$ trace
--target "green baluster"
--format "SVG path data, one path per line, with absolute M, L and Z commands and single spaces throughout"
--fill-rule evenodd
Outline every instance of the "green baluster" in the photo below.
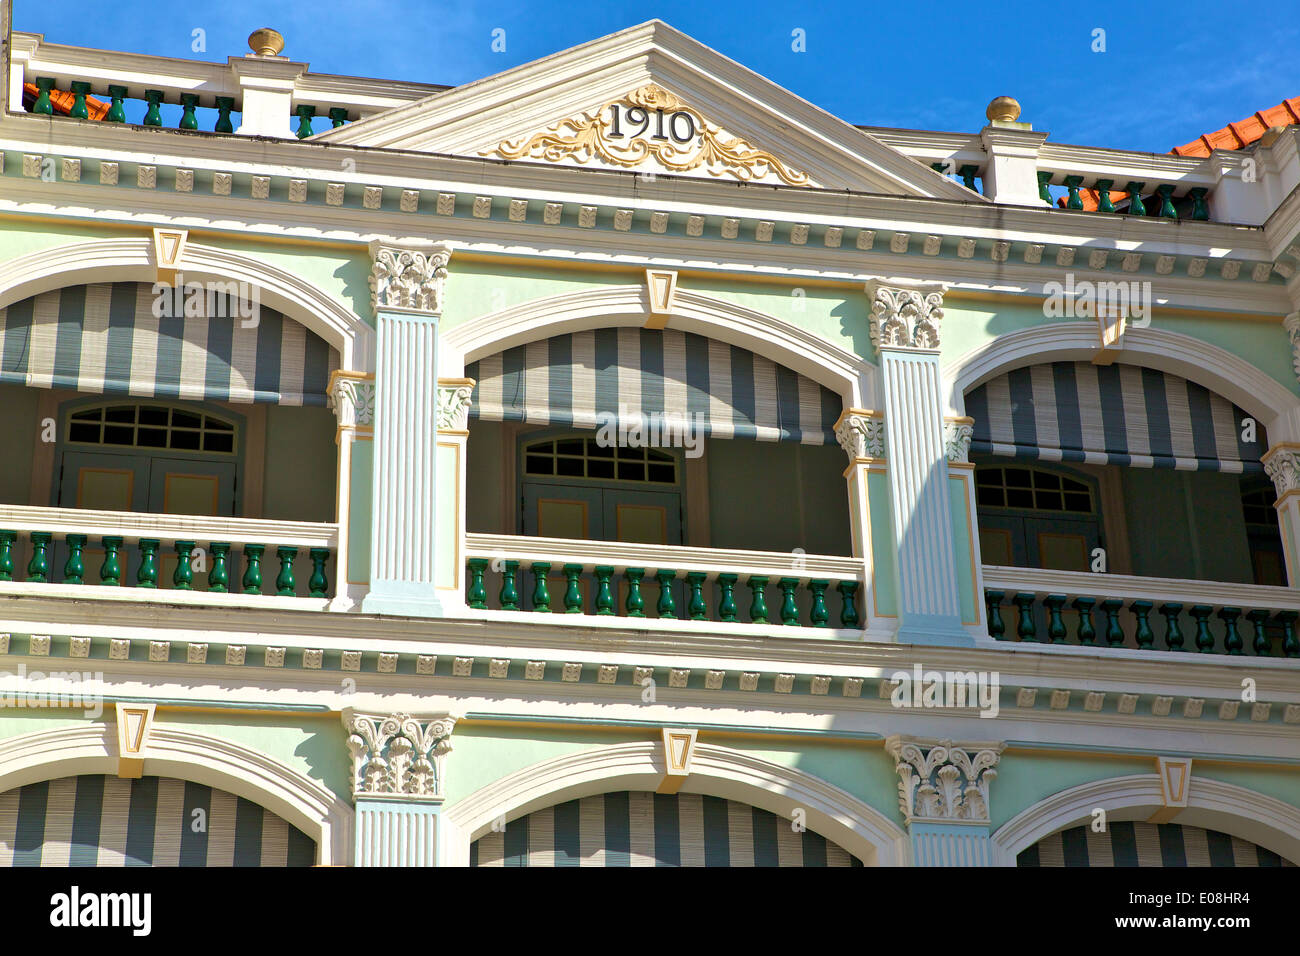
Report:
M 1208 221 L 1210 217 L 1206 198 L 1208 191 L 1208 187 L 1196 187 L 1188 190 L 1188 195 L 1192 200 L 1192 206 L 1191 219 L 1198 221 Z
M 213 542 L 209 545 L 212 556 L 212 564 L 208 574 L 208 592 L 227 593 L 229 589 L 229 555 L 231 544 L 227 542 Z
M 707 572 L 688 572 L 687 579 L 689 592 L 688 613 L 691 620 L 708 620 L 707 604 L 703 593 L 704 583 L 707 577 Z
M 1064 182 L 1068 190 L 1068 196 L 1066 208 L 1074 210 L 1083 210 L 1084 206 L 1083 201 L 1079 193 L 1079 189 L 1083 181 L 1083 177 L 1078 175 L 1066 176 Z
M 214 132 L 225 133 L 233 133 L 233 124 L 231 118 L 231 113 L 234 107 L 234 97 L 220 96 L 215 98 L 218 114 L 214 128 Z
M 64 566 L 62 584 L 83 584 L 85 571 L 83 557 L 83 551 L 88 539 L 85 534 L 66 534 L 65 540 L 69 550 L 69 555 Z
M 198 123 L 195 113 L 199 100 L 199 95 L 192 93 L 182 93 L 180 97 L 183 113 L 178 125 L 178 129 L 193 130 L 198 130 Z
M 958 174 L 961 178 L 964 186 L 972 191 L 977 192 L 975 182 L 975 178 L 978 173 L 978 166 L 974 164 L 963 164 L 958 170 Z
M 718 611 L 720 620 L 726 622 L 736 622 L 738 617 L 738 609 L 734 597 L 734 588 L 738 581 L 738 575 L 726 573 L 717 575 L 717 581 L 720 593 Z
M 539 562 L 535 561 L 530 565 L 534 578 L 534 589 L 532 595 L 532 610 L 537 612 L 550 613 L 550 597 L 547 585 L 547 576 L 551 567 L 550 562 Z
M 1045 597 L 1043 602 L 1049 613 L 1049 619 L 1047 632 L 1048 642 L 1054 644 L 1066 644 L 1067 630 L 1062 618 L 1062 609 L 1069 596 L 1062 594 L 1056 594 Z
M 123 572 L 120 561 L 120 553 L 124 543 L 123 536 L 102 536 L 101 541 L 104 552 L 104 559 L 99 572 L 100 585 L 107 586 L 120 586 Z
M 517 576 L 519 565 L 518 560 L 506 560 L 504 564 L 501 588 L 499 594 L 499 603 L 502 610 L 516 611 L 520 609 L 519 596 L 517 588 Z
M 484 580 L 484 576 L 489 563 L 488 559 L 482 558 L 473 558 L 468 560 L 469 584 L 467 595 L 467 603 L 470 608 L 481 610 L 487 608 L 487 595 Z
M 1113 179 L 1098 179 L 1095 184 L 1095 188 L 1098 194 L 1098 211 L 1105 213 L 1114 213 L 1115 209 L 1110 195 L 1114 185 Z
M 1119 621 L 1119 613 L 1124 603 L 1117 599 L 1102 601 L 1101 606 L 1106 617 L 1106 623 L 1105 638 L 1108 646 L 1114 648 L 1122 647 L 1125 639 L 1124 633 Z
M 624 578 L 628 586 L 627 596 L 625 602 L 625 608 L 627 616 L 640 618 L 645 616 L 644 611 L 645 602 L 641 592 L 641 582 L 646 570 L 642 568 L 626 568 L 624 572 Z
M 1295 622 L 1300 613 L 1296 611 L 1281 611 L 1276 616 L 1283 629 L 1283 653 L 1285 657 L 1292 658 L 1300 657 L 1300 640 L 1296 637 Z
M 33 582 L 47 582 L 49 577 L 49 549 L 53 534 L 44 532 L 31 532 L 30 539 L 33 550 L 33 554 L 27 568 L 27 580 Z
M 138 546 L 141 553 L 141 563 L 137 573 L 137 586 L 141 588 L 152 589 L 157 587 L 158 570 L 157 555 L 161 543 L 159 539 L 142 539 L 138 540 Z
M 770 579 L 766 576 L 752 575 L 747 579 L 747 584 L 751 591 L 752 598 L 749 610 L 750 622 L 755 623 L 768 623 L 768 610 L 765 598 L 765 589 Z
M 1005 635 L 1006 627 L 1005 623 L 1001 616 L 1001 604 L 1005 597 L 1005 591 L 985 589 L 985 596 L 987 612 L 988 632 L 993 639 L 1001 641 L 1006 639 Z
M 245 544 L 243 548 L 245 564 L 245 570 L 241 581 L 243 593 L 251 595 L 260 595 L 262 591 L 262 580 L 261 563 L 265 549 L 265 545 L 253 544 Z
M 299 124 L 296 135 L 298 139 L 303 139 L 313 135 L 313 131 L 311 121 L 315 114 L 315 107 L 308 105 L 299 105 L 295 108 L 295 112 L 299 120 Z
M 1028 591 L 1015 594 L 1012 600 L 1019 610 L 1017 626 L 1017 636 L 1021 642 L 1036 642 L 1036 626 L 1032 611 L 1036 595 Z
M 15 531 L 0 531 L 0 581 L 12 581 L 14 568 L 13 559 L 13 549 L 18 537 Z
M 1049 171 L 1040 171 L 1036 174 L 1039 187 L 1039 196 L 1049 206 L 1053 205 L 1049 188 L 1049 184 L 1053 174 Z
M 148 104 L 142 125 L 159 127 L 163 125 L 159 108 L 164 98 L 164 92 L 157 90 L 145 90 L 145 98 Z
M 177 540 L 174 544 L 177 561 L 173 576 L 173 585 L 176 590 L 192 590 L 193 570 L 191 564 L 191 554 L 195 546 L 195 542 Z
M 1184 651 L 1184 637 L 1181 631 L 1178 618 L 1184 606 L 1180 603 L 1165 603 L 1160 606 L 1159 611 L 1166 619 L 1166 642 L 1168 650 L 1177 652 Z
M 615 605 L 611 584 L 611 578 L 615 570 L 613 566 L 594 566 L 594 573 L 597 584 L 597 593 L 595 602 L 596 616 L 611 616 L 616 614 Z
M 659 569 L 656 574 L 656 578 L 659 588 L 659 597 L 656 610 L 659 618 L 676 619 L 676 606 L 671 584 L 676 579 L 676 570 L 666 569 Z
M 109 85 L 107 89 L 111 100 L 109 108 L 104 118 L 105 122 L 118 123 L 126 123 L 123 101 L 127 94 L 127 87 L 120 85 Z
M 1071 605 L 1079 614 L 1076 630 L 1077 641 L 1081 646 L 1096 646 L 1096 633 L 1093 620 L 1093 611 L 1096 602 L 1096 598 L 1080 597 L 1071 601 Z
M 309 554 L 312 564 L 312 572 L 308 584 L 310 597 L 322 598 L 328 596 L 328 581 L 325 568 L 330 552 L 328 548 L 311 548 Z
M 584 568 L 581 564 L 566 563 L 562 568 L 567 581 L 566 589 L 563 600 L 566 613 L 584 613 L 583 596 L 579 584 L 579 578 Z
M 840 581 L 837 585 L 837 591 L 841 594 L 842 602 L 840 621 L 842 627 L 851 629 L 859 626 L 859 618 L 856 606 L 855 599 L 859 585 L 858 581 Z
M 1161 201 L 1159 212 L 1159 217 L 1164 218 L 1177 219 L 1177 213 L 1171 199 L 1175 186 L 1171 184 L 1164 184 L 1157 187 L 1156 191 Z
M 946 171 L 949 166 L 949 162 L 934 162 L 930 164 L 931 168 L 942 175 L 946 175 L 945 169 Z
M 69 117 L 87 119 L 89 118 L 86 98 L 92 88 L 88 82 L 80 81 L 75 81 L 71 83 L 70 89 L 74 96 L 74 102 L 69 113 Z
M 1208 618 L 1214 609 L 1210 606 L 1206 605 L 1194 605 L 1188 610 L 1196 622 L 1196 634 L 1195 643 L 1198 653 L 1210 653 L 1214 651 L 1215 640 L 1208 627 Z
M 780 609 L 781 624 L 789 626 L 799 626 L 799 613 L 795 595 L 795 591 L 800 579 L 787 577 L 779 579 L 778 585 L 782 593 L 782 601 Z
M 1125 188 L 1129 199 L 1129 207 L 1128 214 L 1134 216 L 1142 216 L 1146 215 L 1146 209 L 1140 197 L 1140 191 L 1146 186 L 1145 182 L 1130 181 Z
M 829 580 L 821 579 L 814 579 L 809 581 L 808 585 L 812 596 L 810 614 L 810 622 L 813 627 L 824 628 L 828 626 L 829 614 L 825 602 L 825 592 L 829 585 Z
M 1234 607 L 1222 607 L 1217 616 L 1225 623 L 1224 648 L 1227 654 L 1235 656 L 1242 656 L 1243 640 L 1239 632 L 1237 622 L 1242 612 L 1240 608 Z
M 329 109 L 328 114 L 332 124 L 332 128 L 337 128 L 345 125 L 347 118 L 347 109 L 336 107 Z
M 52 115 L 54 111 L 50 97 L 50 93 L 54 86 L 55 78 L 43 77 L 37 77 L 35 81 L 38 90 L 38 94 L 32 108 L 34 114 Z
M 281 546 L 276 549 L 280 564 L 280 570 L 275 583 L 277 588 L 277 596 L 294 596 L 296 585 L 293 567 L 298 551 L 297 547 Z
M 1266 623 L 1271 614 L 1268 610 L 1256 609 L 1248 612 L 1246 616 L 1253 626 L 1253 633 L 1252 648 L 1257 656 L 1271 656 L 1271 642 L 1266 631 Z
M 1152 649 L 1154 642 L 1154 634 L 1149 623 L 1148 616 L 1153 607 L 1153 603 L 1145 600 L 1135 600 L 1129 604 L 1130 611 L 1135 615 L 1136 623 L 1134 635 L 1136 644 L 1139 649 Z

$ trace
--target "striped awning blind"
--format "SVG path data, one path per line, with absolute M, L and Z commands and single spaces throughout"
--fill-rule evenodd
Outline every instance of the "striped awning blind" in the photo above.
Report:
M 1294 863 L 1266 848 L 1226 833 L 1178 824 L 1155 824 L 1139 822 L 1113 821 L 1100 833 L 1089 827 L 1075 827 L 1048 836 L 1017 854 L 1017 866 L 1023 867 L 1208 867 L 1294 867 Z
M 291 405 L 326 405 L 329 375 L 337 365 L 337 354 L 321 337 L 272 308 L 260 304 L 255 323 L 241 318 L 251 313 L 223 295 L 214 298 L 212 314 L 171 316 L 171 297 L 163 297 L 162 318 L 154 314 L 155 297 L 150 283 L 117 282 L 72 286 L 32 296 L 0 311 L 0 382 L 89 392 L 147 397 Z
M 1059 362 L 1012 370 L 975 388 L 966 397 L 966 411 L 975 421 L 971 451 L 1030 459 L 1186 470 L 1213 470 L 1238 473 L 1262 471 L 1260 456 L 1268 446 L 1263 427 L 1257 424 L 1254 443 L 1243 440 L 1245 412 L 1230 401 L 1189 380 L 1156 370 L 1121 364 L 1098 366 L 1087 363 Z
M 843 407 L 840 395 L 806 377 L 749 351 L 692 333 L 623 327 L 566 334 L 515 347 L 473 363 L 465 373 L 476 381 L 471 417 L 595 429 L 602 423 L 601 414 L 629 417 L 687 413 L 707 436 L 833 445 L 833 426 Z

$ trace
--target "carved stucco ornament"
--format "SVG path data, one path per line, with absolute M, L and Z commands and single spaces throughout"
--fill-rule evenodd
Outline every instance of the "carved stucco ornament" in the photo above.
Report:
M 895 758 L 900 780 L 898 786 L 900 809 L 909 824 L 914 821 L 923 821 L 988 823 L 990 787 L 996 776 L 1002 745 L 978 744 L 973 745 L 955 744 L 951 740 L 933 741 L 915 740 L 894 736 L 886 741 L 887 751 Z
M 442 309 L 443 291 L 452 249 L 444 245 L 432 245 L 412 247 L 376 242 L 371 247 L 373 264 L 369 280 L 372 296 L 372 306 L 377 310 L 385 308 L 398 308 L 439 314 Z
M 885 430 L 883 417 L 849 411 L 843 415 L 836 427 L 836 439 L 851 461 L 864 458 L 882 458 L 886 457 Z
M 594 159 L 625 168 L 635 168 L 650 158 L 670 173 L 684 173 L 701 168 L 713 177 L 730 176 L 741 181 L 759 181 L 771 175 L 790 186 L 813 185 L 806 173 L 791 168 L 770 153 L 724 131 L 673 94 L 652 82 L 598 107 L 568 117 L 531 136 L 505 140 L 480 155 L 498 155 L 507 159 L 538 159 L 553 163 L 569 161 L 585 164 Z M 660 109 L 666 114 L 685 113 L 692 117 L 695 135 L 683 144 L 670 138 L 654 139 L 625 135 L 612 139 L 611 107 L 640 108 L 653 116 Z
M 937 349 L 940 344 L 940 327 L 943 316 L 943 302 L 944 286 L 936 284 L 920 284 L 909 286 L 871 279 L 866 285 L 866 292 L 870 300 L 869 331 L 872 343 L 878 349 L 884 347 Z
M 345 727 L 349 734 L 347 745 L 352 758 L 353 798 L 396 798 L 429 801 L 442 800 L 444 779 L 443 762 L 451 749 L 450 737 L 457 718 L 449 715 L 426 718 L 400 714 L 386 716 L 360 714 L 345 710 L 344 717 Z
M 375 383 L 374 379 L 362 379 L 351 377 L 337 376 L 332 385 L 329 398 L 341 426 L 374 427 Z
M 471 379 L 452 382 L 440 382 L 437 391 L 437 410 L 436 427 L 440 430 L 464 431 L 467 427 L 474 383 Z

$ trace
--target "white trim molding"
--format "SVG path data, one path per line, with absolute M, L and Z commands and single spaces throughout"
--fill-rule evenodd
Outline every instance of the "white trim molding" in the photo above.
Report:
M 235 281 L 255 286 L 263 302 L 310 329 L 339 353 L 341 369 L 373 372 L 373 330 L 362 318 L 321 291 L 315 284 L 293 273 L 240 253 L 188 241 L 176 270 L 191 280 Z M 119 281 L 156 282 L 158 267 L 151 235 L 75 242 L 38 250 L 0 264 L 0 308 L 40 293 L 72 285 Z
M 808 331 L 776 317 L 705 294 L 686 290 L 678 286 L 673 301 L 671 329 L 695 333 L 747 349 L 785 366 L 842 395 L 847 407 L 861 407 L 863 396 L 872 394 L 870 387 L 875 370 L 874 364 Z M 590 329 L 623 326 L 644 327 L 651 312 L 648 289 L 644 284 L 595 288 L 536 299 L 466 321 L 443 331 L 439 343 L 439 377 L 461 378 L 468 364 L 511 347 L 553 336 Z
M 750 754 L 698 741 L 693 749 L 689 773 L 679 792 L 708 794 L 749 804 L 789 819 L 796 807 L 805 810 L 807 827 L 869 865 L 904 865 L 910 857 L 907 834 L 885 815 L 845 791 L 811 775 L 761 759 Z M 470 843 L 488 831 L 495 821 L 516 819 L 539 809 L 586 796 L 620 790 L 655 791 L 667 770 L 662 741 L 619 744 L 576 752 L 518 770 L 445 807 L 441 865 L 468 865 Z
M 1017 854 L 1050 835 L 1091 821 L 1095 809 L 1105 810 L 1109 821 L 1125 820 L 1148 821 L 1167 807 L 1159 773 L 1150 773 L 1103 779 L 1076 786 L 1054 794 L 1019 813 L 993 833 L 994 866 L 1015 866 Z M 1293 862 L 1300 862 L 1300 808 L 1263 794 L 1242 787 L 1193 774 L 1188 792 L 1186 808 L 1177 814 L 1173 822 L 1223 832 L 1262 846 Z
M 263 753 L 224 739 L 155 721 L 150 732 L 142 773 L 177 778 L 218 788 L 248 799 L 283 818 L 316 842 L 318 865 L 346 864 L 352 860 L 353 810 L 347 801 L 319 783 Z M 119 758 L 115 728 L 108 722 L 89 722 L 81 726 L 19 735 L 0 742 L 0 792 L 53 778 L 89 774 L 117 774 Z

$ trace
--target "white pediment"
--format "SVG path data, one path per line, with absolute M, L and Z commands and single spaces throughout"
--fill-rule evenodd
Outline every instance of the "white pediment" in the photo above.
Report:
M 318 135 L 314 139 L 345 144 L 558 165 L 689 176 L 717 180 L 979 201 L 981 197 L 659 21 L 651 22 Z

